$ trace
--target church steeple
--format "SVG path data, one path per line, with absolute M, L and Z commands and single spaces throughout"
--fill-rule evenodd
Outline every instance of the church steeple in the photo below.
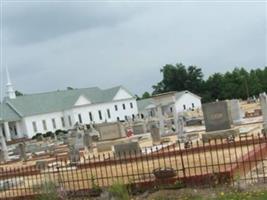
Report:
M 7 65 L 6 68 L 7 82 L 6 86 L 7 92 L 7 96 L 11 99 L 15 99 L 16 97 L 15 90 L 14 92 L 13 86 L 11 82 L 9 73 Z

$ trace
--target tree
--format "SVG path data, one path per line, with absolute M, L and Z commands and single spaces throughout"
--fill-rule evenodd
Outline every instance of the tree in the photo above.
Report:
M 144 92 L 142 96 L 142 99 L 146 99 L 151 97 L 150 93 L 148 92 Z
M 198 94 L 199 94 L 201 87 L 202 89 L 203 81 L 203 74 L 201 69 L 195 66 L 189 66 L 188 68 L 181 63 L 179 63 L 175 65 L 168 64 L 164 66 L 163 67 L 160 71 L 163 75 L 163 79 L 151 88 L 153 88 L 154 89 L 153 94 L 156 94 L 164 92 L 174 91 L 189 90 Z
M 15 92 L 16 97 L 17 96 L 23 96 L 23 93 L 17 90 Z

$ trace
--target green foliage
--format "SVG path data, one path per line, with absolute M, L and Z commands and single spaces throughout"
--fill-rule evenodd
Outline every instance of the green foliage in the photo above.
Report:
M 36 200 L 56 200 L 60 199 L 58 197 L 57 189 L 55 188 L 57 188 L 55 183 L 51 181 L 46 181 L 41 185 L 40 190 L 41 190 L 40 192 L 41 194 L 37 196 Z
M 229 71 L 223 74 L 221 73 L 215 73 L 211 75 L 204 81 L 203 76 L 202 69 L 195 66 L 189 66 L 187 67 L 181 63 L 175 65 L 169 64 L 165 65 L 160 71 L 163 76 L 162 80 L 156 84 L 152 86 L 153 90 L 153 94 L 157 94 L 170 91 L 177 91 L 188 90 L 192 92 L 201 96 L 203 102 L 215 101 L 217 99 L 221 100 L 237 98 L 238 99 L 246 99 L 252 96 L 258 96 L 259 93 L 263 92 L 267 92 L 267 66 L 263 69 L 259 69 L 253 70 L 248 71 L 243 68 L 236 68 L 232 71 Z
M 35 139 L 39 141 L 42 140 L 43 134 L 42 133 L 38 133 L 31 138 L 34 139 Z
M 15 92 L 16 97 L 17 96 L 23 96 L 23 93 L 17 90 Z
M 267 192 L 238 192 L 232 191 L 234 192 L 228 192 L 226 193 L 222 192 L 218 194 L 216 199 L 219 200 L 230 200 L 228 199 L 235 200 L 266 200 L 267 198 Z
M 148 92 L 144 92 L 143 96 L 142 94 L 142 99 L 146 99 L 151 97 L 150 93 Z
M 128 200 L 130 199 L 128 191 L 126 185 L 123 184 L 119 182 L 115 182 L 109 189 L 110 194 L 117 200 Z

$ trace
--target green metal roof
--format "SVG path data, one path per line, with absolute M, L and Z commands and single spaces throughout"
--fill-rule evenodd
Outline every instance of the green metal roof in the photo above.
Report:
M 9 105 L 5 103 L 1 103 L 0 106 L 0 122 L 3 121 L 16 121 L 20 120 L 21 116 L 20 118 L 19 114 L 14 111 Z
M 87 98 L 92 103 L 103 103 L 112 101 L 117 93 L 121 88 L 126 89 L 122 86 L 118 86 L 112 88 L 103 90 L 97 87 L 78 89 L 58 91 L 49 92 L 37 94 L 34 94 L 19 96 L 15 99 L 5 98 L 4 102 L 13 108 L 13 113 L 16 112 L 22 116 L 30 116 L 44 113 L 48 113 L 61 111 L 72 108 L 73 106 L 81 95 Z M 7 118 L 4 114 L 2 119 L 6 120 Z M 11 115 L 11 111 L 9 109 L 7 113 Z M 6 110 L 8 109 L 4 107 Z

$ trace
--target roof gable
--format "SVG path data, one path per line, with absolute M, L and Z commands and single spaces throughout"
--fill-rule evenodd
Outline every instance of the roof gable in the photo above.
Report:
M 133 98 L 133 97 L 128 91 L 123 88 L 120 88 L 117 92 L 113 99 L 114 100 L 120 100 Z
M 91 101 L 86 98 L 85 96 L 81 95 L 75 103 L 74 106 L 79 106 L 91 104 Z
M 187 90 L 183 91 L 177 92 L 175 96 L 176 96 L 176 100 L 179 100 L 184 94 L 188 94 L 193 96 L 199 99 L 201 99 L 201 97 Z

